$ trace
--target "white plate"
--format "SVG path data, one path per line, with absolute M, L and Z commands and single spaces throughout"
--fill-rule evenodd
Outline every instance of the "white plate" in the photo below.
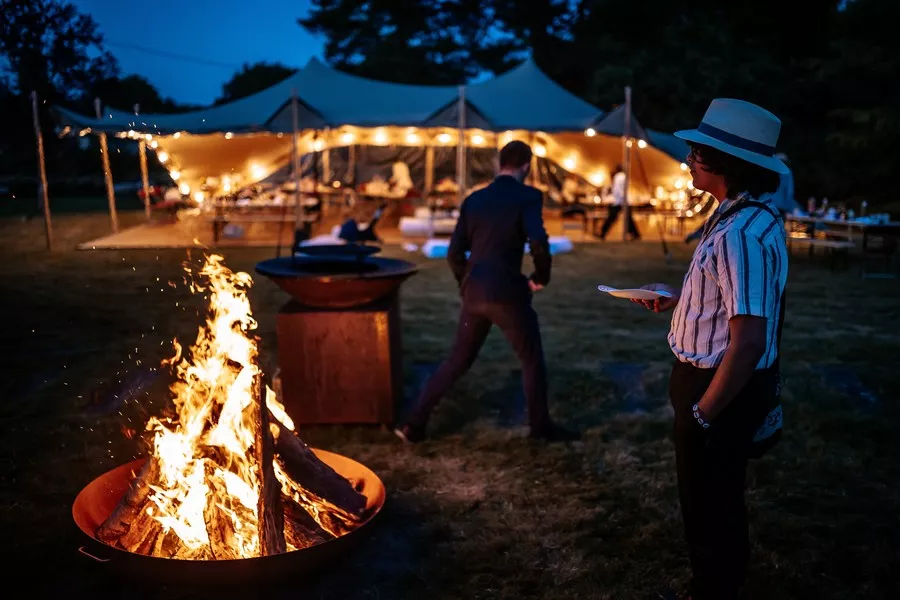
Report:
M 645 300 L 649 300 L 661 298 L 671 298 L 671 293 L 664 291 L 654 291 L 642 289 L 619 289 L 603 285 L 598 285 L 597 289 L 610 295 L 619 298 Z

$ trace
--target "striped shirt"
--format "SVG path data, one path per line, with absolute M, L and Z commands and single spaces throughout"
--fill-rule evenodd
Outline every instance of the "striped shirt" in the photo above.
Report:
M 703 237 L 696 249 L 684 280 L 681 296 L 674 312 L 668 338 L 671 349 L 678 359 L 700 368 L 714 368 L 720 364 L 730 341 L 729 320 L 739 314 L 767 318 L 767 347 L 756 369 L 770 367 L 777 357 L 777 331 L 781 298 L 787 280 L 788 256 L 783 222 L 764 209 L 750 207 L 737 212 L 718 223 L 719 216 L 737 203 L 750 197 L 744 193 L 733 199 L 726 199 L 706 224 Z M 771 200 L 761 200 L 768 206 L 777 211 Z

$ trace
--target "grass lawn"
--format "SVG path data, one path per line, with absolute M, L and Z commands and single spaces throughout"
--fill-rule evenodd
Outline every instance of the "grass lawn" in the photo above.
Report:
M 478 363 L 445 400 L 434 418 L 430 442 L 407 448 L 386 431 L 372 427 L 313 428 L 300 432 L 310 444 L 343 453 L 367 464 L 385 480 L 389 500 L 371 538 L 340 567 L 278 596 L 330 599 L 640 599 L 664 585 L 684 583 L 687 567 L 676 494 L 667 377 L 672 358 L 665 341 L 668 320 L 627 302 L 597 295 L 595 284 L 637 285 L 653 281 L 680 283 L 691 249 L 678 244 L 674 265 L 665 265 L 658 244 L 611 244 L 582 247 L 555 260 L 553 283 L 537 297 L 551 379 L 551 410 L 559 420 L 586 430 L 583 443 L 549 446 L 526 441 L 517 394 L 518 364 L 499 333 L 493 331 Z M 27 576 L 31 596 L 206 597 L 205 592 L 111 585 L 107 571 L 76 553 L 80 542 L 69 512 L 74 495 L 93 477 L 142 453 L 142 447 L 123 432 L 138 429 L 164 405 L 164 381 L 151 382 L 140 402 L 116 403 L 114 386 L 169 355 L 173 338 L 192 343 L 204 304 L 181 284 L 185 251 L 74 251 L 75 244 L 107 232 L 108 216 L 100 215 L 61 215 L 53 221 L 61 251 L 44 253 L 41 221 L 0 220 L 0 300 L 5 314 L 0 445 L 4 563 L 40 568 L 43 576 Z M 749 494 L 754 550 L 749 586 L 753 598 L 896 598 L 900 592 L 900 449 L 897 441 L 900 339 L 900 283 L 858 279 L 855 269 L 833 272 L 802 257 L 792 261 L 783 364 L 787 374 L 785 439 L 769 456 L 751 466 Z M 403 286 L 404 369 L 411 391 L 420 373 L 443 357 L 453 336 L 459 301 L 445 262 L 420 260 L 420 272 Z M 267 373 L 274 371 L 275 315 L 286 297 L 275 285 L 258 276 L 251 294 Z M 249 271 L 272 250 L 242 249 L 222 252 L 231 269 Z M 139 213 L 122 213 L 123 226 L 140 219 Z M 241 598 L 263 596 L 251 590 L 231 590 Z

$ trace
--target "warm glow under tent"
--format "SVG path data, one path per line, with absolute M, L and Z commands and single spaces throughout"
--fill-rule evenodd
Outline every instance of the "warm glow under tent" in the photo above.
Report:
M 210 188 L 210 180 L 215 182 L 213 193 L 262 180 L 291 163 L 292 134 L 294 130 L 292 98 L 297 97 L 298 154 L 358 145 L 445 148 L 444 156 L 459 143 L 460 125 L 463 121 L 466 148 L 496 149 L 511 139 L 521 139 L 531 144 L 537 154 L 596 185 L 607 184 L 610 170 L 622 160 L 622 134 L 590 129 L 608 120 L 600 110 L 560 87 L 530 60 L 492 79 L 463 87 L 407 85 L 372 80 L 343 73 L 314 59 L 283 81 L 259 93 L 224 105 L 173 115 L 127 113 L 106 108 L 99 119 L 56 108 L 58 118 L 76 131 L 113 134 L 146 141 L 183 189 Z M 680 165 L 686 151 L 684 144 L 670 135 L 634 128 L 631 135 L 640 142 L 641 173 L 633 172 L 633 184 L 648 194 L 659 185 L 669 189 L 684 175 Z M 424 188 L 429 188 L 434 179 L 426 175 Z

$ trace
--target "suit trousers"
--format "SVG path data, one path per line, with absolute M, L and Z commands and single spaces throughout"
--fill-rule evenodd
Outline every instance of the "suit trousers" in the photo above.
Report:
M 547 373 L 537 315 L 530 302 L 504 303 L 464 300 L 454 343 L 448 357 L 428 380 L 422 391 L 408 423 L 413 426 L 425 428 L 432 412 L 456 381 L 470 369 L 477 357 L 493 325 L 501 329 L 521 363 L 529 423 L 533 431 L 544 430 L 550 423 L 547 399 Z
M 671 373 L 669 393 L 675 416 L 674 436 L 679 497 L 692 570 L 691 595 L 696 600 L 736 600 L 745 581 L 750 554 L 747 511 L 744 498 L 746 470 L 754 433 L 770 408 L 770 397 L 776 385 L 773 371 L 758 370 L 741 391 L 713 421 L 710 429 L 703 429 L 693 417 L 692 406 L 700 400 L 712 381 L 716 369 L 702 369 L 677 361 Z
M 603 240 L 622 211 L 622 207 L 617 205 L 609 206 L 608 215 L 602 226 L 599 236 Z M 635 237 L 640 237 L 640 235 L 633 218 L 630 210 L 629 210 L 626 224 L 629 234 Z

